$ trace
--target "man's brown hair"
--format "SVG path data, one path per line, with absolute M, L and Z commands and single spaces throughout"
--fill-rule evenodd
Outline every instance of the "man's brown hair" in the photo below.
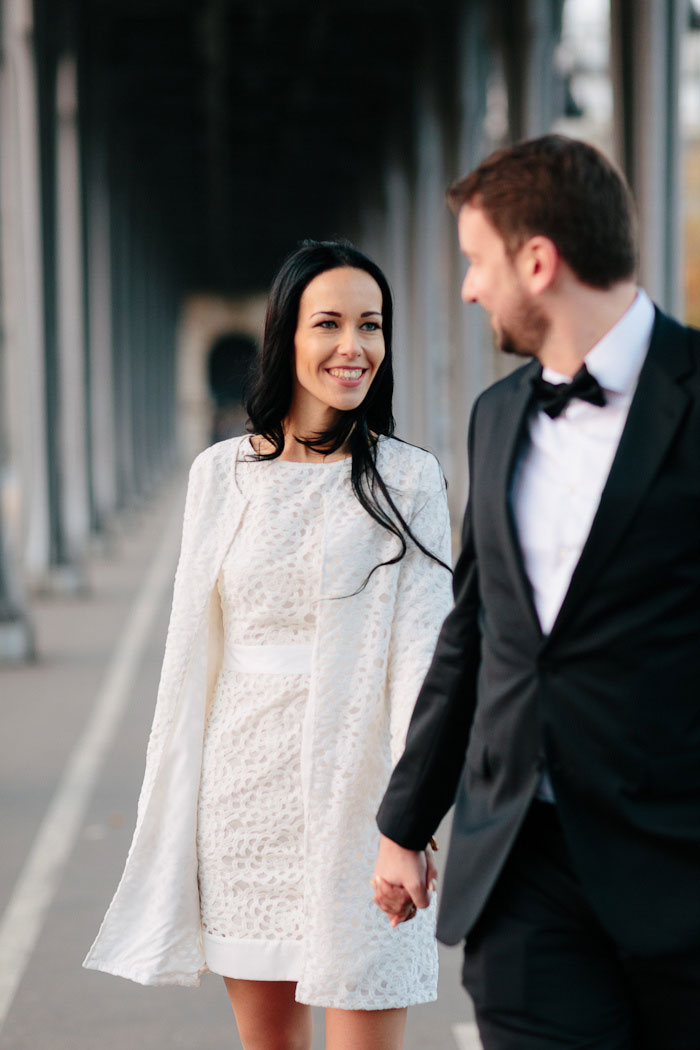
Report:
M 560 255 L 583 283 L 596 288 L 607 289 L 619 281 L 633 278 L 637 265 L 637 242 L 635 208 L 629 188 L 623 176 L 602 153 L 587 143 L 552 134 L 499 150 L 489 156 L 471 173 L 453 183 L 447 191 L 448 204 L 456 215 L 465 203 L 480 208 L 500 235 L 511 257 L 531 236 L 544 235 L 554 243 Z

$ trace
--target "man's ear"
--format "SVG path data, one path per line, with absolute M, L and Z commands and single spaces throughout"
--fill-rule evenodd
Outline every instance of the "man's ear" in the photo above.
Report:
M 550 239 L 542 235 L 537 235 L 530 238 L 521 246 L 516 258 L 516 263 L 521 279 L 533 295 L 541 294 L 552 286 L 556 276 L 560 259 L 557 248 Z

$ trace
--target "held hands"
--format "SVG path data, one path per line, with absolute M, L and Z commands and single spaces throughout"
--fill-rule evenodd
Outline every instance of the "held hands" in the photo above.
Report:
M 418 908 L 423 909 L 429 905 L 431 891 L 435 889 L 437 872 L 433 859 L 433 850 L 429 845 L 423 853 L 407 850 L 382 834 L 372 884 L 375 891 L 373 900 L 388 917 L 393 928 L 414 917 Z

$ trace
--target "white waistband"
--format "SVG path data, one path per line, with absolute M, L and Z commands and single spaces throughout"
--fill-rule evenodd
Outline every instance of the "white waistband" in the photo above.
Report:
M 235 644 L 228 648 L 225 661 L 227 668 L 242 673 L 287 674 L 309 674 L 311 670 L 312 644 L 284 645 L 249 645 Z

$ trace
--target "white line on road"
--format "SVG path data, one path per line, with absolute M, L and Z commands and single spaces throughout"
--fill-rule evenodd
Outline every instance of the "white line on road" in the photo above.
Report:
M 44 921 L 79 833 L 95 782 L 131 693 L 131 687 L 151 634 L 151 628 L 171 581 L 180 533 L 179 498 L 157 554 L 138 594 L 107 669 L 87 724 L 71 755 L 30 850 L 0 924 L 0 1025 L 2 1029 L 16 992 L 41 933 Z
M 452 1030 L 457 1047 L 461 1050 L 482 1050 L 482 1044 L 480 1040 L 477 1027 L 474 1022 L 465 1023 L 452 1025 Z

